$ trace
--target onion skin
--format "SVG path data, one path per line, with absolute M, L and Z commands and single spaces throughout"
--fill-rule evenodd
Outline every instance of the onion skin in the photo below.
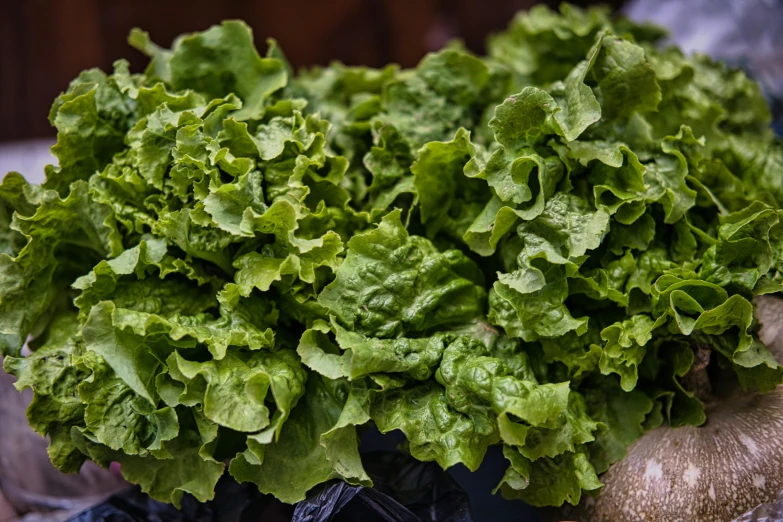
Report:
M 647 433 L 630 447 L 627 457 L 613 465 L 601 478 L 605 485 L 597 498 L 587 497 L 576 510 L 566 509 L 560 520 L 577 520 L 589 522 L 728 522 L 760 504 L 774 501 L 783 487 L 783 385 L 767 394 L 737 391 L 729 397 L 706 406 L 707 422 L 702 427 L 658 428 Z M 770 297 L 757 298 L 759 321 L 761 325 L 759 336 L 780 362 L 783 358 L 783 300 Z

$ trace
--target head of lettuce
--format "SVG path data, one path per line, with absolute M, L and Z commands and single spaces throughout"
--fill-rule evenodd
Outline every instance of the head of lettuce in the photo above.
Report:
M 426 56 L 415 69 L 350 67 L 339 64 L 294 74 L 274 40 L 260 56 L 247 25 L 234 21 L 179 38 L 166 50 L 135 30 L 128 41 L 151 58 L 144 74 L 131 74 L 123 60 L 110 73 L 86 70 L 55 101 L 49 117 L 59 134 L 43 186 L 34 186 L 10 172 L 0 186 L 0 343 L 5 369 L 36 394 L 27 414 L 34 429 L 50 438 L 49 456 L 59 469 L 75 472 L 87 458 L 104 465 L 119 461 L 124 476 L 158 499 L 178 503 L 185 492 L 205 502 L 224 471 L 286 502 L 300 501 L 311 487 L 333 478 L 370 486 L 357 446 L 362 427 L 403 431 L 414 458 L 477 469 L 489 445 L 501 444 L 510 465 L 498 489 L 535 505 L 560 505 L 602 488 L 598 477 L 647 429 L 705 422 L 704 406 L 687 378 L 698 346 L 749 388 L 768 391 L 782 381 L 783 372 L 756 334 L 753 296 L 780 292 L 783 279 L 783 149 L 768 130 L 769 112 L 757 86 L 737 70 L 657 46 L 661 31 L 609 18 L 606 12 L 564 6 L 559 14 L 540 7 L 517 17 L 507 31 L 489 39 L 488 56 L 478 57 L 456 44 Z M 33 354 L 19 357 L 26 340 Z

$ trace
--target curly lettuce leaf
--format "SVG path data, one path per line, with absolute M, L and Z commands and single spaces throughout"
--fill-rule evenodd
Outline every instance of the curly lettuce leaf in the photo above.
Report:
M 308 381 L 305 394 L 284 425 L 276 442 L 265 444 L 266 440 L 262 433 L 256 444 L 250 444 L 253 439 L 249 439 L 249 449 L 235 457 L 230 464 L 230 472 L 239 482 L 251 482 L 257 485 L 262 492 L 272 494 L 284 502 L 293 503 L 305 498 L 306 493 L 315 485 L 334 478 L 340 478 L 354 484 L 372 485 L 363 468 L 358 453 L 358 442 L 354 425 L 366 422 L 366 415 L 354 406 L 350 394 L 347 402 L 339 398 L 346 395 L 338 390 L 341 384 L 313 375 Z
M 461 323 L 481 315 L 483 308 L 484 292 L 481 273 L 476 265 L 459 251 L 451 250 L 442 253 L 429 241 L 421 237 L 409 235 L 401 223 L 399 210 L 385 215 L 377 229 L 352 237 L 349 242 L 346 258 L 337 271 L 334 280 L 319 294 L 318 302 L 354 331 L 378 338 L 391 338 L 406 332 L 422 332 L 438 327 Z
M 462 413 L 449 404 L 446 390 L 436 382 L 429 381 L 406 389 L 394 389 L 383 394 L 372 403 L 371 416 L 380 431 L 384 433 L 399 429 L 406 435 L 409 444 L 408 449 L 415 458 L 422 461 L 435 461 L 444 469 L 461 462 L 470 470 L 476 470 L 480 464 L 489 445 L 496 443 L 499 439 L 496 425 L 492 414 L 479 408 L 474 408 L 468 413 Z
M 3 370 L 17 378 L 15 385 L 16 389 L 33 388 L 33 398 L 27 409 L 27 415 L 31 428 L 41 435 L 50 437 L 48 453 L 55 467 L 64 472 L 75 472 L 79 470 L 87 457 L 77 449 L 70 436 L 71 426 L 84 426 L 85 405 L 77 392 L 77 388 L 90 372 L 74 363 L 83 350 L 78 339 L 78 323 L 71 313 L 63 313 L 54 318 L 47 332 L 46 340 L 28 357 L 4 357 Z
M 231 93 L 237 94 L 244 101 L 244 109 L 235 115 L 241 120 L 256 117 L 262 112 L 265 100 L 273 93 L 286 85 L 287 79 L 286 63 L 276 58 L 259 56 L 254 46 L 252 32 L 246 24 L 236 21 L 226 21 L 203 32 L 179 37 L 174 43 L 171 50 L 161 48 L 150 41 L 147 33 L 136 29 L 129 35 L 129 43 L 150 57 L 151 61 L 145 74 L 159 78 L 177 90 L 190 89 L 203 93 L 210 98 L 219 98 Z
M 510 446 L 504 445 L 503 452 L 510 465 L 496 490 L 500 489 L 506 498 L 517 498 L 535 506 L 561 505 L 566 502 L 574 505 L 578 504 L 582 496 L 582 491 L 596 491 L 602 487 L 594 469 L 583 449 L 579 451 L 565 453 L 553 458 L 544 458 L 532 462 Z
M 171 503 L 179 508 L 184 493 L 192 494 L 198 501 L 205 502 L 214 498 L 214 487 L 225 470 L 225 464 L 217 461 L 201 449 L 217 438 L 217 429 L 200 419 L 197 412 L 184 411 L 178 414 L 180 433 L 174 439 L 164 443 L 165 452 L 159 456 L 153 455 L 142 456 L 125 454 L 98 443 L 89 433 L 74 427 L 71 434 L 80 450 L 97 463 L 106 467 L 112 462 L 119 462 L 123 477 L 130 482 L 140 485 L 143 492 L 158 500 Z
M 3 354 L 17 354 L 28 336 L 72 281 L 75 275 L 88 271 L 94 262 L 104 257 L 116 256 L 122 251 L 122 244 L 110 209 L 90 198 L 86 182 L 78 181 L 72 185 L 71 192 L 62 200 L 56 192 L 48 190 L 40 193 L 33 213 L 15 213 L 11 228 L 26 237 L 26 244 L 15 255 L 0 253 L 0 346 Z

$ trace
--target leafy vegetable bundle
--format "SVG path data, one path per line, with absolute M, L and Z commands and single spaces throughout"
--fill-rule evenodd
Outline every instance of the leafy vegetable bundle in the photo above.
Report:
M 169 51 L 135 30 L 129 42 L 152 58 L 145 74 L 130 74 L 123 60 L 109 76 L 95 69 L 83 72 L 55 102 L 49 118 L 59 133 L 53 152 L 59 161 L 40 188 L 11 172 L 0 187 L 3 228 L 0 261 L 0 330 L 6 369 L 36 393 L 28 413 L 32 427 L 51 438 L 49 453 L 57 468 L 75 472 L 86 459 L 120 463 L 124 476 L 158 498 L 177 503 L 185 492 L 207 501 L 228 460 L 231 475 L 287 502 L 297 502 L 313 486 L 333 478 L 369 485 L 357 448 L 361 426 L 403 431 L 414 458 L 477 469 L 489 445 L 501 444 L 510 466 L 499 488 L 536 506 L 578 502 L 583 491 L 599 491 L 601 474 L 646 430 L 668 421 L 672 426 L 705 422 L 703 403 L 682 383 L 694 362 L 694 345 L 706 346 L 749 387 L 770 390 L 783 379 L 783 372 L 756 334 L 752 296 L 781 291 L 783 149 L 768 130 L 769 112 L 757 86 L 737 70 L 657 46 L 661 31 L 566 6 L 559 14 L 540 7 L 515 19 L 507 31 L 490 39 L 488 57 L 475 57 L 456 44 L 425 57 L 415 69 L 349 67 L 339 64 L 294 75 L 273 40 L 265 57 L 258 56 L 248 27 L 233 21 L 177 40 Z M 28 336 L 32 355 L 18 356 Z

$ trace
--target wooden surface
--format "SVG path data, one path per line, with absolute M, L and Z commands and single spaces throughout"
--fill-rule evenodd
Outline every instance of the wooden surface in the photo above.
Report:
M 130 28 L 137 26 L 147 30 L 156 42 L 167 46 L 177 34 L 203 29 L 224 19 L 242 18 L 253 27 L 257 43 L 263 49 L 265 37 L 277 38 L 294 66 L 325 64 L 335 59 L 351 64 L 379 66 L 393 61 L 411 67 L 428 51 L 439 48 L 448 38 L 461 37 L 474 50 L 481 51 L 487 34 L 505 27 L 515 12 L 531 6 L 537 0 L 233 0 L 3 0 L 0 21 L 0 141 L 50 136 L 54 134 L 47 120 L 48 111 L 53 100 L 81 70 L 92 67 L 109 70 L 113 61 L 120 58 L 130 59 L 133 70 L 139 71 L 146 62 L 145 58 L 127 45 L 126 38 Z M 618 5 L 620 0 L 603 2 Z

